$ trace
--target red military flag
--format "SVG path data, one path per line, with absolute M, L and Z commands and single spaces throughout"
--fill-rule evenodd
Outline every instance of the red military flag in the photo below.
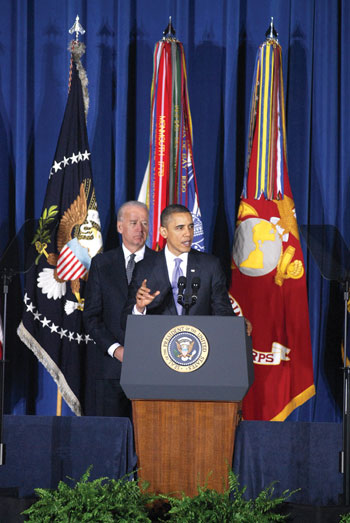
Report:
M 300 243 L 294 202 L 288 178 L 281 47 L 275 38 L 270 38 L 260 46 L 257 55 L 252 95 L 246 168 L 243 191 L 239 208 L 232 257 L 232 277 L 230 293 L 234 306 L 238 312 L 250 320 L 253 326 L 253 352 L 255 380 L 243 401 L 243 415 L 245 419 L 283 421 L 295 409 L 315 394 L 306 283 L 303 256 Z
M 184 205 L 192 212 L 195 227 L 193 247 L 199 250 L 204 250 L 204 239 L 202 223 L 198 200 L 198 194 L 192 149 L 192 123 L 187 85 L 187 74 L 184 50 L 181 42 L 174 38 L 174 31 L 170 23 L 167 29 L 170 34 L 155 44 L 153 64 L 153 76 L 151 90 L 151 114 L 149 160 L 142 186 L 138 199 L 146 203 L 149 209 L 150 223 L 148 245 L 155 250 L 164 247 L 165 240 L 161 237 L 159 232 L 161 211 L 169 204 L 176 203 Z

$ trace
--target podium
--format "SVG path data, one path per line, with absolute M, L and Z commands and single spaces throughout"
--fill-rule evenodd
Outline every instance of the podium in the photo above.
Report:
M 222 493 L 227 487 L 228 472 L 232 465 L 235 431 L 239 416 L 239 405 L 253 381 L 253 368 L 251 338 L 246 335 L 245 320 L 239 317 L 130 315 L 127 322 L 124 357 L 121 378 L 121 384 L 127 397 L 132 401 L 135 443 L 138 460 L 138 480 L 149 482 L 149 491 L 159 493 L 179 495 L 183 492 L 191 497 L 197 494 L 197 487 L 206 485 Z

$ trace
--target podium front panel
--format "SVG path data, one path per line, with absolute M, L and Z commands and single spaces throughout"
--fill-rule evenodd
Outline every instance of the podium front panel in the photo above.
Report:
M 223 401 L 234 402 L 241 401 L 253 382 L 252 339 L 247 336 L 244 317 L 196 316 L 128 315 L 125 343 L 124 358 L 120 383 L 129 399 L 196 401 Z M 184 325 L 191 326 L 203 333 L 208 343 L 208 351 L 205 362 L 197 369 L 189 372 L 186 370 L 179 372 L 168 366 L 162 355 L 162 341 L 172 330 Z

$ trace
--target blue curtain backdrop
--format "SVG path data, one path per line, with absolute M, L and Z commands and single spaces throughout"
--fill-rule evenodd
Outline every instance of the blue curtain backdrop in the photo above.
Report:
M 242 188 L 251 87 L 257 47 L 263 42 L 272 15 L 282 44 L 288 139 L 289 175 L 295 201 L 299 224 L 332 224 L 338 227 L 346 242 L 350 246 L 349 174 L 350 18 L 350 3 L 345 0 L 186 0 L 0 0 L 0 255 L 25 220 L 40 215 L 67 97 L 69 62 L 68 43 L 72 38 L 68 31 L 78 14 L 87 33 L 81 38 L 87 48 L 83 61 L 89 80 L 90 107 L 88 117 L 88 129 L 94 179 L 106 249 L 116 244 L 115 221 L 116 210 L 125 200 L 137 197 L 148 159 L 150 94 L 153 49 L 171 14 L 177 37 L 183 42 L 187 60 L 189 92 L 194 132 L 194 154 L 207 250 L 218 254 L 228 271 L 238 202 Z M 341 285 L 323 279 L 304 245 L 308 284 L 316 396 L 292 414 L 289 419 L 308 421 L 340 421 L 342 400 L 341 346 L 344 318 L 344 304 Z M 56 385 L 15 333 L 22 311 L 22 283 L 14 279 L 10 287 L 9 300 L 5 404 L 7 413 L 53 415 L 56 408 Z

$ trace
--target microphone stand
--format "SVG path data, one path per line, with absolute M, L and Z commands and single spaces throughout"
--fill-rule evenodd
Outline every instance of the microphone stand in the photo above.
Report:
M 5 385 L 5 367 L 7 362 L 6 358 L 7 326 L 7 314 L 9 286 L 12 280 L 15 276 L 22 275 L 29 271 L 34 264 L 37 254 L 36 249 L 33 249 L 32 244 L 34 233 L 38 228 L 38 220 L 32 219 L 28 219 L 22 225 L 20 229 L 10 242 L 4 253 L 0 258 L 0 279 L 1 291 L 3 295 L 3 347 L 2 356 L 0 359 L 0 466 L 5 464 L 5 455 L 6 447 L 3 440 Z
M 185 315 L 189 315 L 189 311 L 190 307 L 194 304 L 191 302 L 190 304 L 188 300 L 186 300 L 186 295 L 185 297 L 181 296 L 179 296 L 178 299 L 178 303 L 180 303 L 184 309 L 185 311 Z
M 4 405 L 5 383 L 5 374 L 6 352 L 6 335 L 7 313 L 7 306 L 8 288 L 10 283 L 13 276 L 13 273 L 11 269 L 4 268 L 0 273 L 2 284 L 3 295 L 4 299 L 3 322 L 3 327 L 2 356 L 0 362 L 0 374 L 1 372 L 0 381 L 0 466 L 5 464 L 5 451 L 6 449 L 5 444 L 3 441 L 3 427 Z
M 196 291 L 195 293 L 193 288 L 192 290 L 192 294 L 191 298 L 188 294 L 179 294 L 177 300 L 180 305 L 185 309 L 185 315 L 189 315 L 189 311 L 191 307 L 195 304 L 197 300 L 197 296 Z M 198 289 L 195 290 L 198 291 Z
M 347 363 L 347 317 L 348 313 L 347 309 L 347 305 L 349 298 L 349 282 L 347 279 L 345 283 L 344 300 L 345 307 L 344 314 L 344 339 L 343 344 L 344 348 L 343 365 L 343 445 L 342 450 L 340 453 L 340 471 L 343 475 L 343 496 L 345 505 L 350 505 L 350 367 Z
M 181 305 L 185 310 L 185 315 L 189 315 L 189 308 L 193 305 L 189 303 L 188 296 L 185 292 L 187 283 L 187 280 L 185 276 L 180 276 L 178 280 L 178 290 L 177 303 Z
M 327 280 L 334 281 L 345 285 L 344 298 L 344 338 L 343 379 L 343 434 L 342 449 L 340 453 L 340 471 L 343 475 L 343 491 L 340 498 L 346 506 L 350 505 L 350 366 L 347 361 L 347 338 L 348 318 L 347 303 L 349 299 L 350 266 L 349 262 L 350 256 L 350 252 L 340 232 L 335 226 L 327 224 L 321 225 L 312 224 L 308 225 L 301 225 L 300 229 L 306 241 L 307 246 L 315 261 L 323 278 Z

